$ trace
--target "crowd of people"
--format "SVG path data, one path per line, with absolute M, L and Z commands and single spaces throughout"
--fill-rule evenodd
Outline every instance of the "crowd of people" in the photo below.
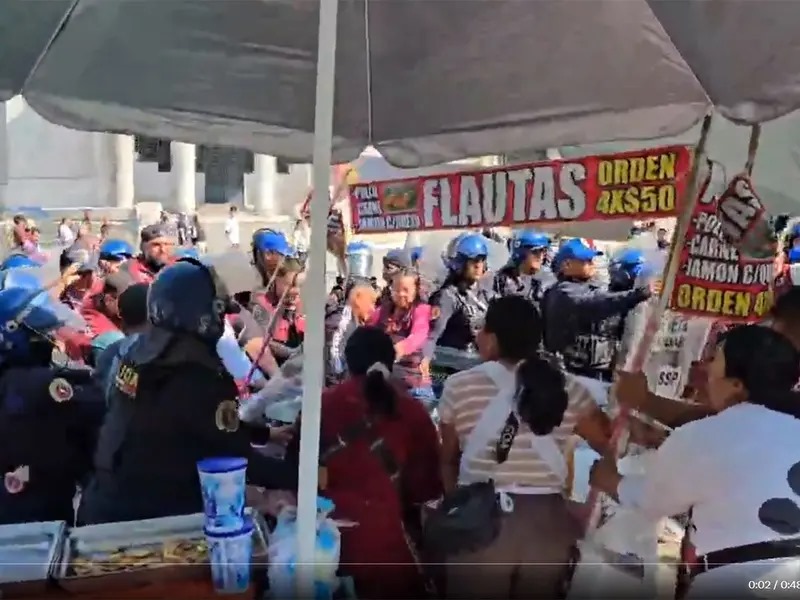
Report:
M 620 502 L 655 518 L 691 513 L 692 541 L 701 560 L 687 572 L 693 594 L 730 581 L 739 583 L 797 572 L 797 546 L 785 542 L 800 533 L 798 514 L 800 402 L 792 390 L 800 377 L 800 289 L 791 287 L 779 298 L 767 324 L 733 328 L 712 341 L 711 359 L 694 382 L 695 402 L 678 402 L 652 394 L 643 373 L 614 375 L 629 313 L 661 290 L 644 253 L 631 247 L 610 258 L 608 284 L 597 281 L 594 262 L 601 253 L 582 239 L 554 241 L 538 230 L 517 231 L 509 242 L 509 263 L 495 273 L 487 273 L 488 241 L 482 233 L 459 233 L 442 256 L 444 279 L 432 282 L 419 274 L 425 247 L 390 250 L 383 259 L 381 283 L 372 277 L 373 255 L 368 244 L 354 241 L 345 248 L 345 272 L 327 298 L 324 348 L 304 348 L 305 322 L 300 292 L 305 262 L 282 233 L 266 228 L 253 233 L 249 253 L 260 284 L 251 290 L 228 289 L 211 263 L 175 244 L 181 234 L 164 221 L 142 228 L 138 247 L 108 235 L 85 245 L 89 230 L 63 240 L 57 281 L 42 281 L 30 226 L 19 224 L 18 248 L 0 264 L 0 459 L 6 476 L 0 494 L 0 523 L 54 520 L 89 524 L 201 512 L 195 463 L 209 456 L 246 456 L 248 484 L 266 489 L 295 491 L 298 480 L 298 424 L 271 427 L 265 419 L 242 420 L 236 399 L 254 393 L 297 353 L 326 352 L 326 386 L 322 400 L 320 490 L 336 504 L 335 518 L 359 524 L 342 529 L 340 570 L 354 580 L 357 596 L 367 598 L 564 596 L 582 529 L 569 502 L 569 451 L 580 437 L 603 457 L 591 469 L 591 483 Z M 641 425 L 632 426 L 632 441 L 656 448 L 653 467 L 643 476 L 621 476 L 613 462 L 611 422 L 588 381 L 613 381 L 619 402 L 676 429 L 667 437 Z M 225 357 L 231 343 L 251 368 L 233 373 Z M 262 451 L 268 442 L 287 446 L 282 459 Z M 800 230 L 791 229 L 787 264 L 799 258 L 792 253 Z M 190 231 L 182 241 L 199 242 Z

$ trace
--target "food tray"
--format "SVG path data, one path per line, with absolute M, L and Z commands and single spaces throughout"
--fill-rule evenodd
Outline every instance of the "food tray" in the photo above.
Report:
M 6 525 L 0 526 L 0 595 L 11 596 L 39 592 L 45 589 L 48 580 L 56 571 L 65 536 L 66 526 L 64 520 Z
M 169 581 L 202 579 L 210 577 L 203 532 L 205 517 L 201 512 L 197 514 L 129 522 L 100 524 L 72 529 L 67 537 L 56 576 L 61 587 L 73 593 L 136 587 L 143 585 Z M 254 521 L 254 534 L 253 565 L 265 564 L 267 555 L 266 526 L 262 516 L 247 508 L 246 513 Z M 76 561 L 88 572 L 75 573 Z

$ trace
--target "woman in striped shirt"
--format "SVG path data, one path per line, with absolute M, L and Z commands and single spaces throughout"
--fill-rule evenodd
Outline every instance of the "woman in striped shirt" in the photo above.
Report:
M 468 551 L 449 558 L 447 570 L 447 596 L 455 598 L 488 598 L 531 597 L 535 594 L 550 598 L 558 597 L 568 576 L 568 567 L 579 533 L 578 525 L 567 508 L 566 493 L 568 474 L 564 455 L 574 434 L 582 435 L 597 451 L 603 452 L 609 436 L 609 423 L 586 388 L 573 377 L 554 365 L 552 359 L 539 353 L 542 331 L 541 319 L 534 306 L 522 297 L 511 296 L 491 301 L 487 312 L 485 324 L 476 341 L 484 364 L 451 376 L 446 382 L 439 410 L 441 420 L 443 483 L 448 491 L 458 484 L 492 479 L 499 491 L 506 492 L 513 501 L 513 511 L 503 517 L 499 535 L 492 544 L 476 551 Z M 501 432 L 496 428 L 471 456 L 461 456 L 463 449 L 477 447 L 471 435 L 481 429 L 486 419 L 484 413 L 504 402 L 503 394 L 513 394 L 513 411 L 508 419 L 516 419 L 517 428 L 503 457 L 499 453 Z M 502 416 L 504 436 L 508 427 L 507 415 Z

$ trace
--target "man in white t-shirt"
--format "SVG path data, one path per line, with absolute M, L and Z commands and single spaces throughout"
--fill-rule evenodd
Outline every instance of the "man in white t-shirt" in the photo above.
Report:
M 58 227 L 58 240 L 60 245 L 66 247 L 70 246 L 75 240 L 75 234 L 72 229 L 69 219 L 63 217 Z
M 231 206 L 228 219 L 226 220 L 225 229 L 225 234 L 229 244 L 233 248 L 238 248 L 240 243 L 240 228 L 238 218 L 238 210 L 236 206 Z

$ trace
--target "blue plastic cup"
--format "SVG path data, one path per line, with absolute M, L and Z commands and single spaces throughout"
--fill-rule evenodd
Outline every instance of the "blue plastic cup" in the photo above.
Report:
M 237 530 L 226 532 L 221 532 L 206 527 L 204 531 L 206 537 L 212 581 L 215 591 L 219 594 L 240 594 L 246 592 L 250 584 L 251 564 L 253 545 L 253 523 L 249 519 Z
M 198 470 L 207 528 L 220 532 L 228 532 L 241 530 L 244 524 L 245 495 L 247 459 L 234 457 L 216 457 L 202 460 L 197 463 Z

